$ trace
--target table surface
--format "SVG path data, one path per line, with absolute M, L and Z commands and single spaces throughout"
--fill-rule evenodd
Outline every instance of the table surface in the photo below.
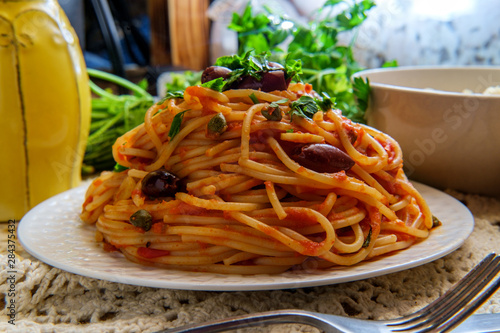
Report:
M 9 271 L 7 242 L 9 233 L 7 224 L 0 224 L 0 293 L 5 296 L 0 302 L 0 331 L 20 332 L 152 332 L 181 325 L 255 312 L 292 308 L 366 319 L 391 319 L 411 313 L 426 305 L 446 291 L 486 255 L 491 252 L 500 253 L 500 199 L 446 191 L 464 203 L 474 215 L 475 227 L 471 235 L 459 249 L 444 257 L 427 264 L 400 272 L 353 282 L 316 287 L 283 290 L 223 292 L 161 289 L 128 285 L 89 278 L 66 272 L 43 263 L 32 257 L 16 243 L 15 284 Z M 476 313 L 500 313 L 500 291 L 496 292 Z M 14 292 L 15 325 L 9 324 L 9 292 Z M 286 332 L 311 332 L 311 327 L 300 325 L 287 325 Z M 265 332 L 283 332 L 283 325 L 265 328 Z

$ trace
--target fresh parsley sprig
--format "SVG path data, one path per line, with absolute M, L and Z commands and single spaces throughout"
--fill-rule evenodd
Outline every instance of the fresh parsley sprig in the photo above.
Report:
M 136 84 L 113 74 L 89 68 L 87 71 L 90 78 L 89 85 L 93 95 L 91 102 L 91 124 L 84 157 L 83 160 L 82 173 L 89 174 L 103 170 L 112 170 L 116 163 L 113 158 L 112 151 L 112 146 L 118 137 L 140 124 L 144 121 L 144 117 L 146 112 L 154 101 L 154 99 L 147 91 L 147 82 L 145 81 Z M 125 88 L 131 93 L 119 95 L 108 89 L 103 89 L 93 82 L 98 80 L 105 82 L 109 85 L 114 85 Z
M 325 112 L 331 109 L 335 106 L 335 99 L 331 98 L 325 93 L 323 93 L 323 98 L 316 98 L 306 95 L 302 96 L 297 100 L 291 103 L 290 104 L 290 109 L 289 114 L 292 121 L 294 116 L 299 116 L 305 118 L 312 119 L 315 113 L 321 110 L 321 111 Z
M 338 41 L 339 34 L 356 29 L 367 18 L 367 12 L 376 4 L 371 0 L 328 0 L 317 14 L 317 18 L 307 25 L 302 25 L 287 18 L 276 15 L 265 6 L 266 13 L 254 13 L 253 9 L 249 3 L 241 16 L 234 12 L 232 22 L 228 27 L 238 33 L 239 46 L 238 53 L 245 54 L 250 50 L 255 50 L 255 53 L 271 52 L 271 59 L 281 63 L 285 59 L 300 59 L 301 64 L 300 77 L 304 82 L 311 83 L 316 91 L 320 93 L 324 92 L 335 98 L 336 107 L 341 109 L 344 115 L 358 122 L 364 122 L 364 115 L 367 106 L 369 87 L 369 81 L 359 81 L 353 84 L 350 79 L 352 74 L 362 69 L 354 59 L 351 46 L 354 41 L 354 37 L 349 46 L 340 45 Z M 287 45 L 282 42 L 289 41 Z
M 292 121 L 294 116 L 299 116 L 305 118 L 312 119 L 313 115 L 319 110 L 319 106 L 311 96 L 304 95 L 294 102 L 290 103 L 290 109 L 289 114 Z
M 170 129 L 168 135 L 171 138 L 169 139 L 173 139 L 180 131 L 180 127 L 181 127 L 184 114 L 184 113 L 189 110 L 184 110 L 184 111 L 177 113 L 174 117 L 171 123 Z

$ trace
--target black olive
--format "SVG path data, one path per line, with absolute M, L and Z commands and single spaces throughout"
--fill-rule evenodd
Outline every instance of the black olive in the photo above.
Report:
M 143 179 L 141 188 L 142 192 L 145 196 L 156 198 L 157 197 L 171 197 L 175 195 L 175 193 L 179 191 L 180 184 L 179 183 L 180 179 L 175 175 L 168 172 L 164 170 L 157 170 L 147 174 Z
M 281 63 L 273 62 L 268 62 L 268 67 L 274 69 L 284 69 L 283 65 L 279 64 Z
M 278 90 L 282 91 L 287 89 L 287 86 L 285 78 L 285 74 L 283 70 L 274 70 L 268 72 L 264 74 L 261 81 L 262 85 L 262 91 L 267 92 Z
M 210 66 L 203 71 L 201 78 L 201 83 L 205 83 L 211 81 L 220 77 L 226 79 L 232 71 L 228 68 L 220 66 Z
M 355 163 L 349 155 L 336 147 L 328 144 L 309 144 L 296 147 L 294 148 L 290 156 L 294 161 L 307 168 L 320 173 L 335 173 L 341 171 L 348 171 Z
M 257 90 L 259 89 L 265 92 L 269 92 L 277 90 L 281 91 L 286 90 L 288 85 L 285 79 L 285 74 L 283 70 L 278 70 L 280 69 L 262 73 L 262 76 L 260 80 L 254 77 L 249 75 L 244 77 L 233 86 L 234 89 L 252 89 Z
M 132 214 L 129 220 L 133 226 L 138 227 L 144 229 L 142 230 L 148 231 L 151 229 L 152 223 L 153 220 L 151 215 L 147 210 L 141 209 Z
M 243 77 L 239 80 L 235 82 L 232 86 L 233 89 L 250 89 L 257 90 L 261 88 L 262 87 L 262 83 L 256 78 L 252 76 L 248 75 Z

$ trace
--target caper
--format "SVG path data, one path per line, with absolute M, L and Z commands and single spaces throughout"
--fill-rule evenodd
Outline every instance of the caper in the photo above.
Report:
M 152 220 L 153 220 L 151 215 L 147 210 L 141 209 L 132 214 L 129 220 L 131 224 L 137 227 L 141 228 L 146 231 L 150 231 L 152 224 Z
M 210 138 L 215 138 L 219 136 L 223 133 L 224 133 L 227 128 L 227 123 L 225 118 L 223 114 L 221 113 L 216 113 L 210 120 L 207 125 L 207 129 L 206 136 Z
M 273 105 L 261 110 L 262 115 L 268 120 L 273 121 L 281 121 L 282 117 L 282 115 L 280 107 L 278 106 L 273 107 Z

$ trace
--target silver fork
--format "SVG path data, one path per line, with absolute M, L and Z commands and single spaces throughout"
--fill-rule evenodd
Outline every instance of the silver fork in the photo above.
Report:
M 219 332 L 238 328 L 270 325 L 274 324 L 297 323 L 310 325 L 322 330 L 327 333 L 341 332 L 446 332 L 456 327 L 470 315 L 500 287 L 500 276 L 495 278 L 500 270 L 500 256 L 492 253 L 487 256 L 462 279 L 443 295 L 427 306 L 413 314 L 393 320 L 380 321 L 366 320 L 299 310 L 280 310 L 257 313 L 213 321 L 201 324 L 193 324 L 169 330 L 164 330 L 157 333 L 178 333 Z

